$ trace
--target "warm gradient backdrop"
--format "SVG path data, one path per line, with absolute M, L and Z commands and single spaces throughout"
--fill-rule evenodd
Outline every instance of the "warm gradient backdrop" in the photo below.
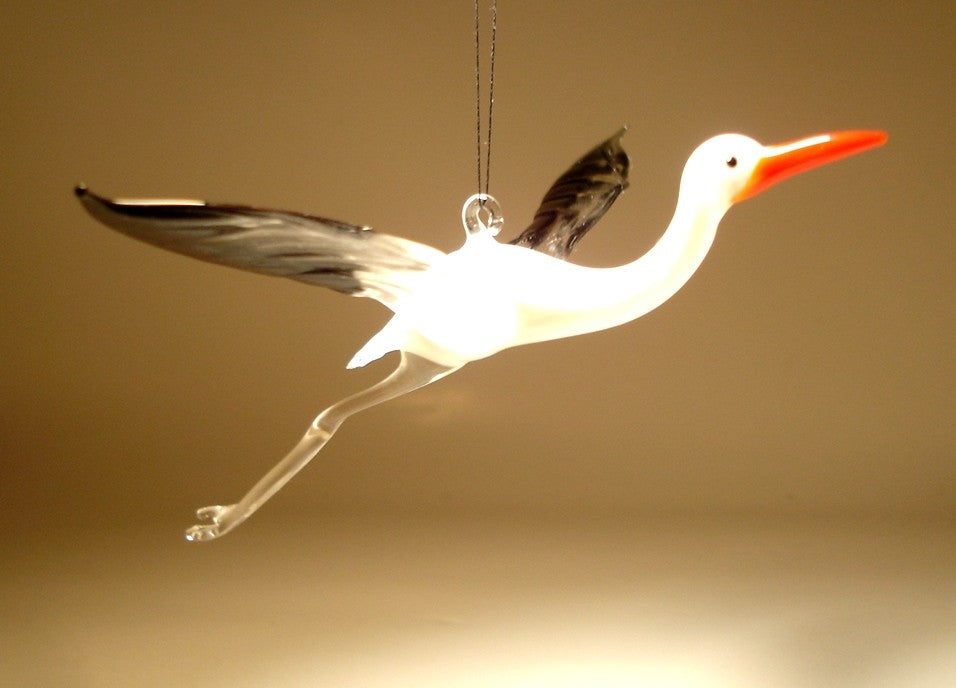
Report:
M 954 12 L 951 2 L 786 3 L 740 2 L 511 2 L 499 6 L 491 191 L 504 206 L 508 237 L 522 230 L 550 182 L 582 153 L 626 123 L 632 185 L 573 257 L 583 263 L 607 266 L 632 259 L 651 246 L 670 218 L 682 164 L 700 140 L 735 130 L 769 143 L 832 129 L 871 128 L 889 131 L 888 145 L 792 180 L 730 211 L 703 268 L 673 300 L 636 323 L 590 336 L 511 350 L 348 422 L 319 460 L 227 541 L 191 549 L 177 539 L 197 506 L 235 500 L 292 445 L 317 411 L 387 373 L 391 360 L 351 373 L 343 365 L 388 316 L 376 303 L 192 261 L 115 235 L 86 216 L 70 191 L 79 180 L 106 196 L 199 198 L 297 210 L 364 224 L 450 250 L 461 244 L 460 206 L 475 189 L 473 8 L 468 0 L 431 2 L 8 3 L 0 23 L 0 205 L 3 215 L 0 363 L 4 422 L 0 423 L 0 524 L 10 567 L 11 674 L 26 679 L 33 661 L 53 672 L 34 685 L 214 685 L 221 674 L 234 685 L 274 685 L 267 661 L 253 662 L 259 625 L 278 626 L 288 613 L 240 610 L 262 587 L 237 577 L 196 621 L 173 601 L 254 557 L 266 585 L 270 558 L 314 572 L 326 553 L 273 536 L 282 528 L 305 537 L 342 537 L 350 517 L 456 522 L 504 514 L 509 523 L 601 522 L 641 524 L 790 518 L 825 522 L 840 532 L 845 522 L 934 524 L 931 561 L 915 569 L 952 592 L 956 474 L 954 275 Z M 202 664 L 168 674 L 195 627 L 213 616 L 237 621 L 245 645 L 210 651 L 227 673 Z M 126 612 L 91 593 L 102 576 L 88 552 L 109 542 L 110 589 L 137 590 L 129 599 L 140 632 L 84 647 L 82 628 L 125 628 Z M 397 563 L 344 549 L 336 563 L 347 588 L 354 568 L 380 567 L 384 581 Z M 53 601 L 69 577 L 91 582 L 75 613 Z M 171 571 L 159 590 L 116 574 L 142 566 Z M 529 572 L 549 567 L 513 541 L 497 549 L 492 528 L 477 552 L 523 551 Z M 352 606 L 335 596 L 338 613 L 372 649 Z M 410 667 L 420 660 L 413 648 L 431 642 L 429 627 L 406 639 Z M 172 645 L 133 661 L 149 637 Z M 164 635 L 142 620 L 155 614 L 174 620 Z M 423 547 L 440 571 L 443 548 L 430 539 Z M 329 685 L 379 685 L 344 673 Z M 442 603 L 422 603 L 421 615 L 443 617 Z M 551 552 L 559 561 L 575 550 L 573 538 Z M 565 603 L 582 586 L 555 585 Z M 386 530 L 353 524 L 374 542 Z M 107 650 L 118 641 L 126 649 L 121 663 Z M 159 609 L 135 602 L 159 595 Z M 887 562 L 901 558 L 875 544 Z

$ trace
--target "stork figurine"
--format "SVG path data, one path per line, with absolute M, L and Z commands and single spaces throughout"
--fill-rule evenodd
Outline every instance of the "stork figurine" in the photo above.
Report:
M 186 530 L 187 541 L 214 540 L 239 526 L 299 471 L 322 449 L 348 416 L 443 378 L 466 364 L 514 346 L 582 334 L 617 326 L 642 316 L 669 299 L 697 270 L 713 243 L 720 220 L 733 204 L 750 197 L 784 178 L 886 142 L 885 132 L 841 130 L 770 147 L 738 134 L 719 135 L 698 146 L 685 165 L 674 217 L 658 242 L 642 258 L 615 268 L 582 267 L 565 260 L 576 244 L 627 186 L 628 159 L 620 145 L 623 129 L 576 162 L 547 192 L 530 226 L 514 241 L 504 244 L 495 239 L 503 219 L 494 198 L 480 193 L 467 201 L 461 213 L 467 236 L 462 247 L 451 253 L 354 225 L 302 214 L 184 200 L 108 200 L 78 185 L 75 192 L 90 215 L 116 230 L 156 246 L 207 261 L 326 287 L 349 295 L 375 298 L 393 312 L 391 320 L 349 361 L 348 368 L 360 367 L 393 351 L 401 353 L 398 367 L 378 384 L 339 401 L 318 415 L 295 447 L 235 504 L 198 509 L 198 524 Z

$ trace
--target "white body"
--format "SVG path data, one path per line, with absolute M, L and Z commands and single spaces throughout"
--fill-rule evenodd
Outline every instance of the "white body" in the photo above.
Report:
M 596 268 L 577 265 L 530 249 L 498 242 L 490 230 L 468 234 L 464 246 L 434 262 L 431 268 L 410 285 L 409 294 L 390 306 L 397 315 L 354 356 L 347 367 L 360 367 L 391 351 L 402 350 L 454 368 L 510 347 L 578 335 L 614 327 L 640 317 L 665 302 L 685 284 L 701 264 L 714 242 L 719 221 L 731 204 L 731 195 L 745 184 L 746 175 L 728 175 L 724 183 L 715 186 L 713 176 L 698 171 L 700 165 L 732 155 L 757 159 L 759 144 L 741 135 L 722 135 L 700 146 L 685 168 L 679 201 L 670 225 L 655 246 L 638 260 L 618 267 Z

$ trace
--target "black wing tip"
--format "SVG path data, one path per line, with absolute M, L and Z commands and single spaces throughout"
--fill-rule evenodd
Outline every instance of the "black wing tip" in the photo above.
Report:
M 112 203 L 107 199 L 98 195 L 89 189 L 85 183 L 78 183 L 74 188 L 74 193 L 81 203 L 88 207 L 96 204 L 109 205 Z
M 113 205 L 109 200 L 100 196 L 93 192 L 83 183 L 79 183 L 74 188 L 74 194 L 83 206 L 92 213 L 94 208 Z
M 607 140 L 607 144 L 623 150 L 621 140 L 626 133 L 627 133 L 629 129 L 628 125 L 624 124 L 618 131 Z
M 628 132 L 629 128 L 628 124 L 623 124 L 614 134 L 607 139 L 607 143 L 620 145 L 620 142 L 624 135 Z

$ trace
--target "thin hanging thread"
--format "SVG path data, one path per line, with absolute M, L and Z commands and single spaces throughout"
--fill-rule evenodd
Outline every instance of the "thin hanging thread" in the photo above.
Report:
M 490 185 L 490 171 L 494 91 L 494 78 L 497 12 L 497 0 L 492 0 L 491 7 L 490 66 L 488 92 L 488 108 L 486 149 L 484 169 L 484 181 L 482 185 L 482 137 L 481 114 L 481 71 L 480 16 L 480 0 L 475 0 L 475 46 L 476 68 L 476 95 L 477 185 L 479 194 L 488 194 Z M 481 201 L 482 207 L 485 202 Z

